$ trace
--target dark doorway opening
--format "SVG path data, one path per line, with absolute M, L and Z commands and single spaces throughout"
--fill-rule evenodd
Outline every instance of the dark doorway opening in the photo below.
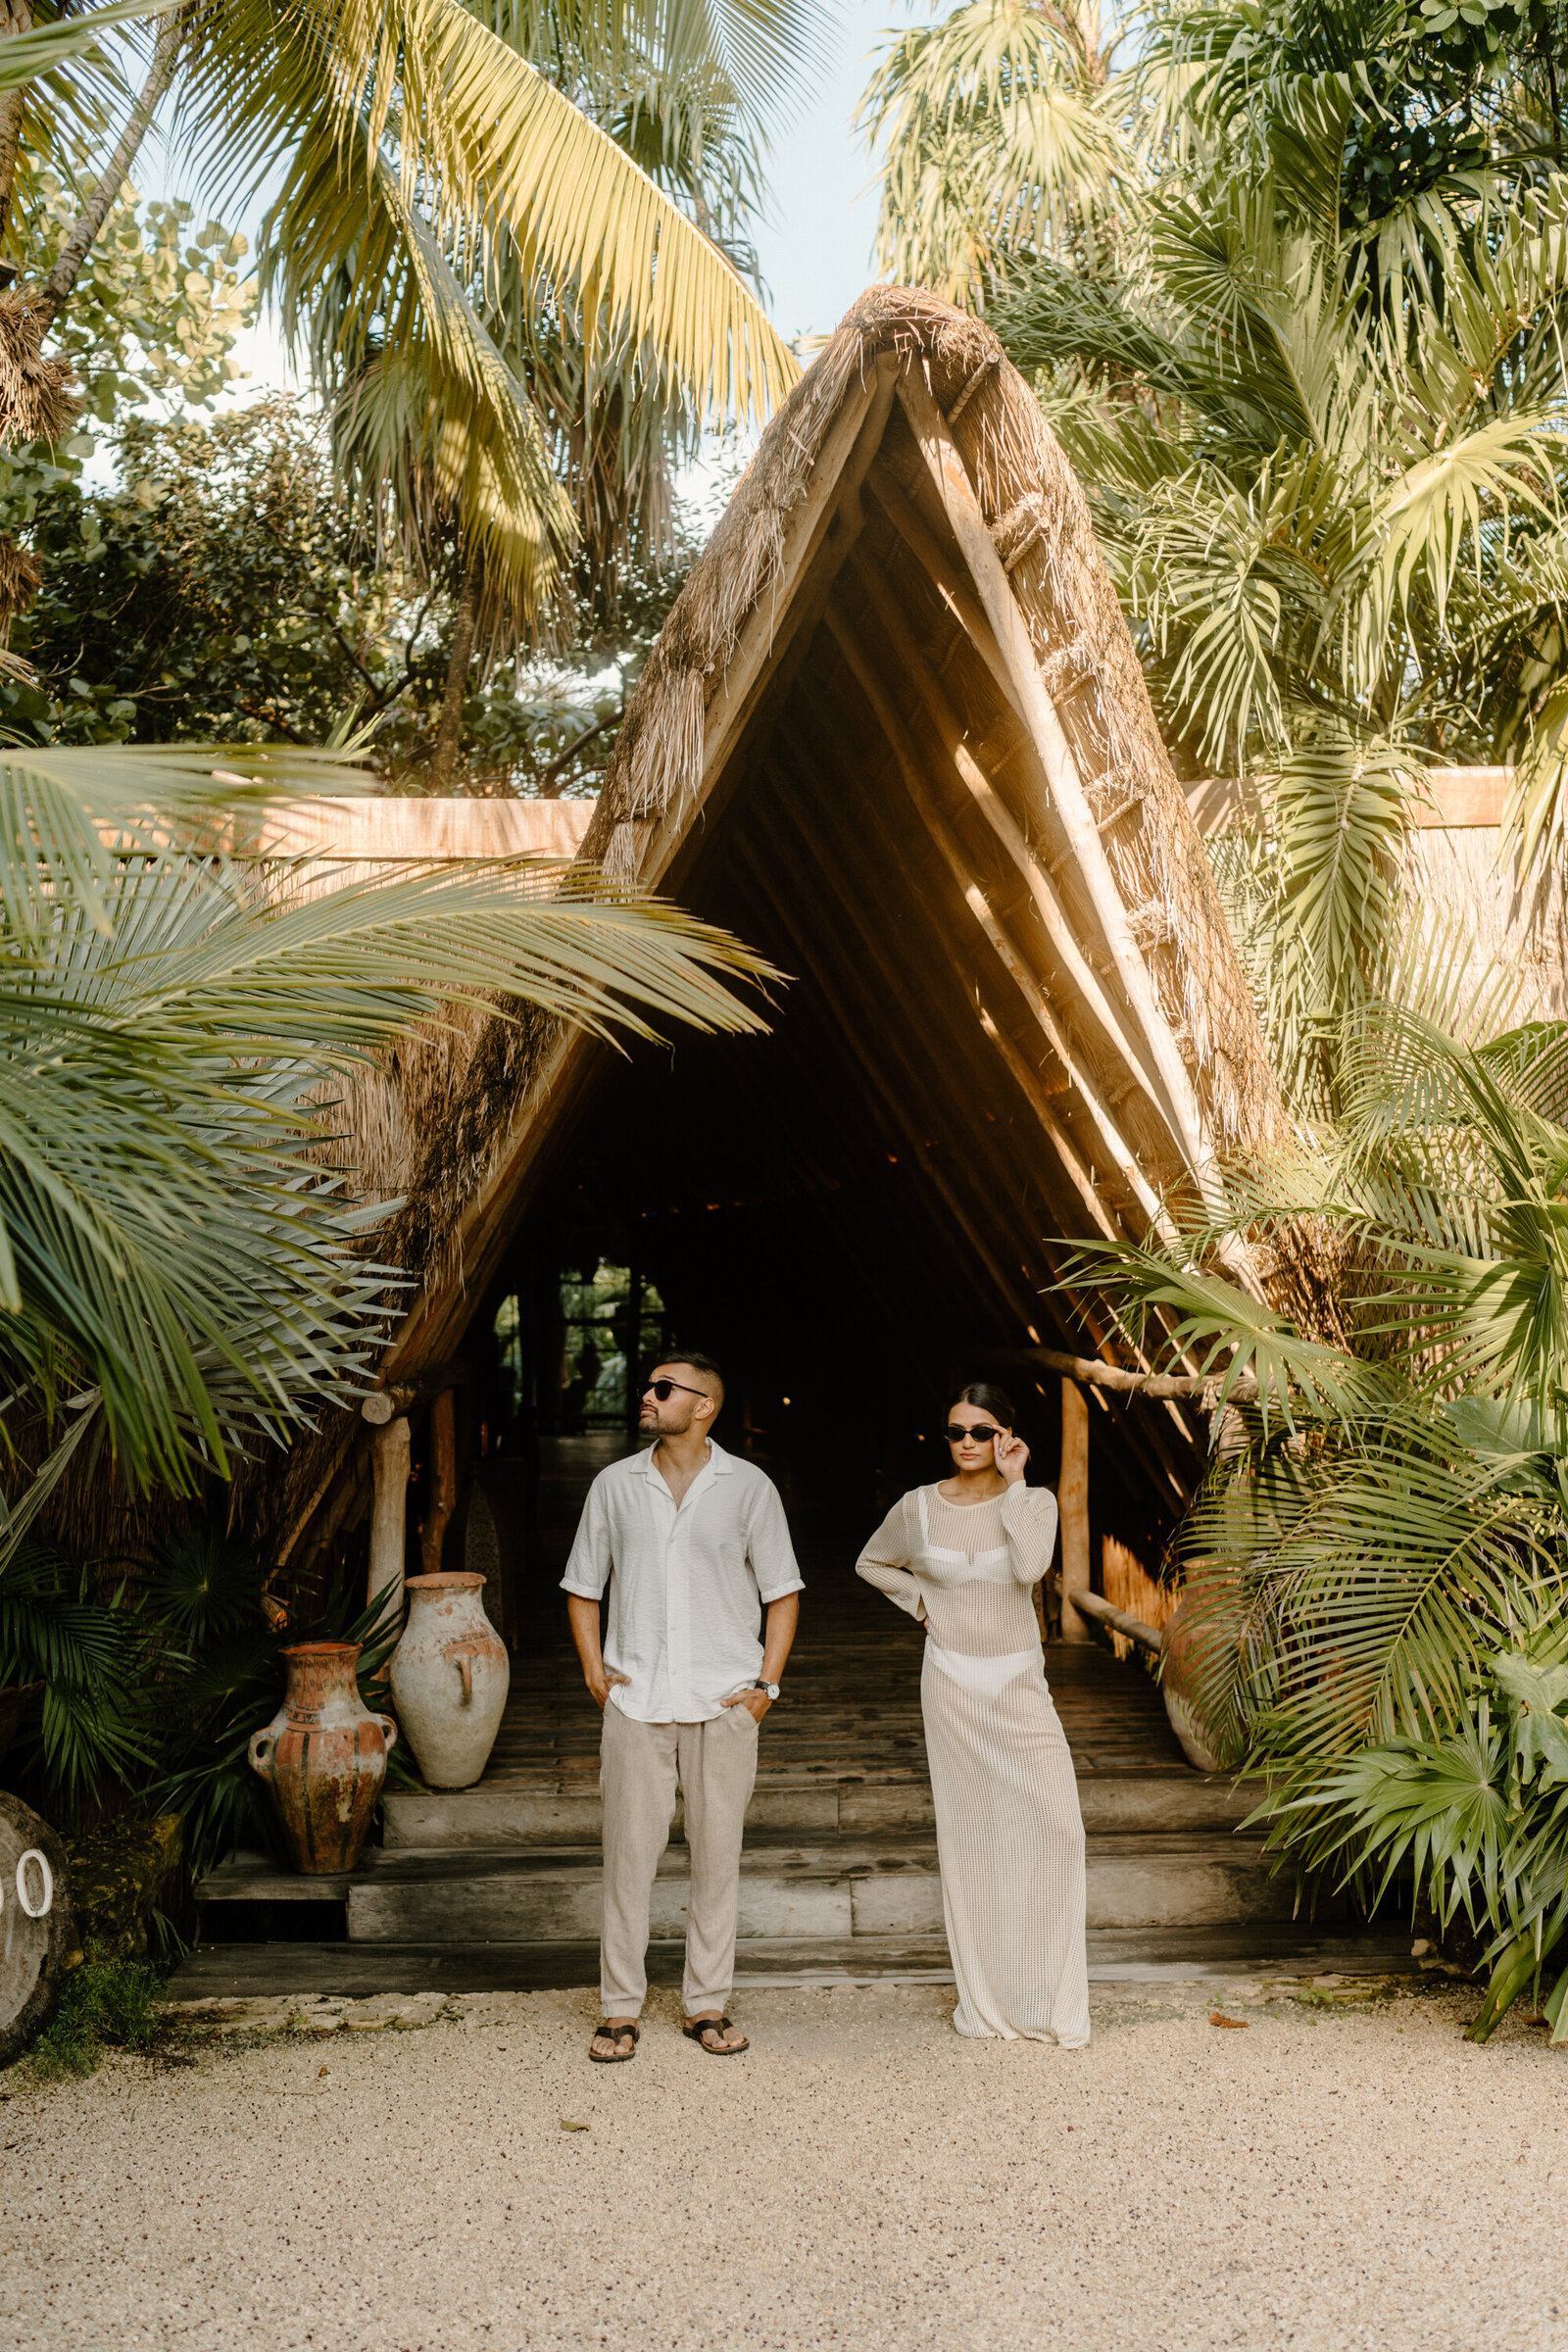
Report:
M 519 1621 L 551 1607 L 571 1497 L 602 1463 L 635 1444 L 639 1382 L 659 1354 L 697 1346 L 719 1359 L 728 1384 L 718 1442 L 760 1463 L 782 1490 L 803 1560 L 844 1599 L 857 1549 L 900 1493 L 948 1472 L 940 1427 L 958 1384 L 998 1376 L 1014 1398 L 1035 1483 L 1054 1485 L 1060 1448 L 1059 1382 L 994 1359 L 1018 1338 L 979 1278 L 965 1280 L 961 1222 L 955 1250 L 927 1173 L 891 1146 L 873 1118 L 799 1093 L 798 992 L 790 990 L 773 1037 L 740 1041 L 683 1039 L 676 1050 L 642 1046 L 607 1069 L 564 1164 L 530 1209 L 470 1327 L 490 1464 L 486 1478 L 516 1578 Z M 1110 1431 L 1096 1434 L 1095 1535 L 1112 1534 L 1148 1559 L 1163 1538 L 1144 1482 L 1128 1478 Z

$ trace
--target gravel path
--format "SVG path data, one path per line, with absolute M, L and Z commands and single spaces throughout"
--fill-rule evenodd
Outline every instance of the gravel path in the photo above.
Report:
M 1096 1997 L 1096 2041 L 1085 2053 L 959 2041 L 945 2023 L 952 1992 L 933 1986 L 752 1991 L 737 2005 L 757 2046 L 747 2059 L 718 2063 L 679 2037 L 668 1999 L 654 2001 L 638 2060 L 618 2070 L 585 2064 L 589 1994 L 474 1995 L 422 2030 L 206 2042 L 182 2065 L 114 2057 L 89 2081 L 37 2090 L 0 2084 L 0 2346 L 20 2352 L 525 2352 L 1011 2351 L 1024 2345 L 1116 2352 L 1288 2346 L 1314 2352 L 1528 2352 L 1568 2345 L 1568 2058 L 1514 2022 L 1484 2051 L 1458 2036 L 1475 1998 L 1429 1988 L 1365 2009 L 1314 2009 L 1236 1984 L 1217 1996 L 1247 2030 L 1211 2026 L 1215 1985 L 1120 1986 Z

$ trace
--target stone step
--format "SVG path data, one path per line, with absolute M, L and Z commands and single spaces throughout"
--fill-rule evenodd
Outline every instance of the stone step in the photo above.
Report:
M 351 1942 L 591 1941 L 600 1932 L 601 1864 L 597 1850 L 563 1846 L 555 1849 L 380 1848 L 347 1885 L 347 1928 Z M 935 1841 L 883 1835 L 869 1841 L 808 1845 L 758 1838 L 742 1857 L 740 1930 L 742 1939 L 834 1939 L 871 1936 L 939 1936 L 944 1929 Z M 1295 1889 L 1289 1875 L 1274 1876 L 1257 1841 L 1215 1835 L 1123 1836 L 1090 1838 L 1087 1920 L 1096 1929 L 1193 1926 L 1289 1918 Z M 689 1891 L 686 1850 L 673 1845 L 662 1858 L 653 1890 L 652 1933 L 671 1939 L 684 1933 Z
M 602 1811 L 597 1788 L 505 1787 L 488 1780 L 472 1789 L 448 1792 L 399 1789 L 384 1796 L 386 1849 L 478 1848 L 592 1845 L 601 1838 Z M 1249 1816 L 1263 1793 L 1262 1786 L 1186 1771 L 1087 1775 L 1078 1786 L 1085 1830 L 1093 1834 L 1219 1832 L 1234 1829 Z M 760 1782 L 748 1813 L 748 1835 L 792 1830 L 822 1838 L 930 1830 L 934 1821 L 929 1784 L 920 1778 L 871 1785 L 813 1779 Z

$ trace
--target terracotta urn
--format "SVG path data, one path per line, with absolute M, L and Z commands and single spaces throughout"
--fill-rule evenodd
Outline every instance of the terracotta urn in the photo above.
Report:
M 352 1871 L 358 1861 L 385 1777 L 387 1754 L 399 1735 L 392 1718 L 367 1710 L 359 1694 L 356 1672 L 361 1644 L 324 1642 L 294 1645 L 281 1650 L 288 1676 L 285 1701 L 272 1721 L 250 1738 L 247 1760 L 267 1784 L 298 1871 L 308 1876 Z
M 408 1624 L 390 1665 L 391 1691 L 398 1718 L 426 1785 L 435 1789 L 470 1787 L 482 1774 L 498 1731 L 510 1685 L 510 1660 L 505 1646 L 486 1616 L 481 1596 L 486 1580 L 479 1574 L 459 1572 L 417 1576 L 407 1579 Z
M 1208 1734 L 1195 1712 L 1193 1702 L 1194 1662 L 1191 1655 L 1191 1625 L 1186 1601 L 1181 1602 L 1163 1629 L 1160 1657 L 1160 1690 L 1168 1719 L 1191 1767 L 1202 1773 L 1217 1773 L 1227 1769 L 1208 1744 Z

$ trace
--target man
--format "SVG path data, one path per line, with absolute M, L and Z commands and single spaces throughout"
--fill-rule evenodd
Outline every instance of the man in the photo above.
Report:
M 684 1799 L 691 1889 L 683 1987 L 684 2032 L 710 2055 L 737 2055 L 750 2045 L 724 2015 L 732 1984 L 744 1822 L 757 1769 L 759 1727 L 772 1702 L 795 1637 L 802 1585 L 778 1491 L 758 1468 L 723 1451 L 710 1435 L 725 1395 L 718 1367 L 709 1355 L 693 1353 L 660 1361 L 643 1392 L 639 1428 L 656 1436 L 653 1447 L 600 1472 L 589 1493 L 563 1585 L 587 1687 L 603 1712 L 604 1910 L 601 1952 L 602 2021 L 589 2049 L 595 2063 L 624 2062 L 634 2058 L 644 1998 L 653 1881 L 669 1833 L 678 1788 Z M 601 1647 L 600 1602 L 612 1571 L 608 1640 Z M 766 1607 L 766 1645 L 759 1639 L 760 1604 Z

